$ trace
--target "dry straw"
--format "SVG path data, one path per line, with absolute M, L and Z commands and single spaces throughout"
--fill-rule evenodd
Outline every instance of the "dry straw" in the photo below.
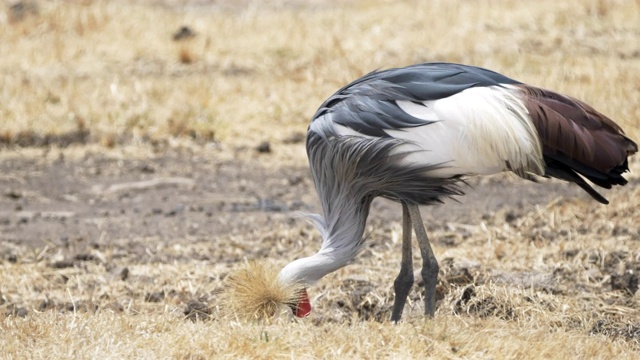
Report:
M 280 269 L 273 264 L 252 260 L 244 263 L 242 267 L 229 274 L 225 280 L 226 289 L 223 301 L 223 307 L 228 314 L 242 320 L 252 321 L 256 320 L 260 321 L 273 319 L 285 306 L 294 307 L 299 303 L 302 286 L 298 284 L 284 284 L 276 278 Z

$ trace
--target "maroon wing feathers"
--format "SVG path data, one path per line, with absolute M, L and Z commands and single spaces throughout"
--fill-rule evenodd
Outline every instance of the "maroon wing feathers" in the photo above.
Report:
M 624 135 L 623 130 L 613 121 L 583 102 L 557 93 L 523 84 L 518 86 L 523 100 L 541 140 L 548 175 L 575 182 L 586 190 L 599 201 L 606 203 L 604 199 L 575 173 L 580 174 L 600 186 L 609 188 L 613 185 L 624 185 L 627 181 L 620 175 L 628 169 L 628 156 L 638 151 L 637 144 Z

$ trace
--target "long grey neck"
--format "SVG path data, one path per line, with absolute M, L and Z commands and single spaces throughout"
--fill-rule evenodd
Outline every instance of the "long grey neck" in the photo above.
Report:
M 363 243 L 363 235 L 372 197 L 366 197 L 357 201 L 348 201 L 351 199 L 341 199 L 338 207 L 332 206 L 327 207 L 323 206 L 332 204 L 322 204 L 325 216 L 309 216 L 323 236 L 322 246 L 318 253 L 307 257 L 296 260 L 286 266 L 279 275 L 280 281 L 301 283 L 310 286 L 326 275 L 341 268 L 350 263 L 360 250 Z
M 312 177 L 322 206 L 322 216 L 315 215 L 309 216 L 323 237 L 322 247 L 318 253 L 307 258 L 297 260 L 285 267 L 280 274 L 280 278 L 287 281 L 296 281 L 312 284 L 325 275 L 346 265 L 353 259 L 362 247 L 365 226 L 372 200 L 390 175 L 383 172 L 381 176 L 372 176 L 379 173 L 379 168 L 388 166 L 388 156 L 392 146 L 375 146 L 380 143 L 366 138 L 339 136 L 335 130 L 332 116 L 328 114 L 314 120 L 310 126 L 307 139 L 307 149 Z
M 323 199 L 323 217 L 320 221 L 316 221 L 316 226 L 323 236 L 323 240 L 322 249 L 339 249 L 343 251 L 347 249 L 353 249 L 356 253 L 360 248 L 363 241 L 363 236 L 369 211 L 373 196 L 355 197 L 349 195 L 337 197 L 332 197 Z

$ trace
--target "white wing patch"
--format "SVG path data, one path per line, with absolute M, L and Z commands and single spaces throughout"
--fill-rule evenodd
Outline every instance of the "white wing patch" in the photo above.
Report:
M 415 164 L 442 164 L 443 168 L 433 172 L 432 175 L 445 177 L 457 175 L 490 174 L 510 170 L 524 177 L 527 173 L 544 174 L 544 170 L 541 144 L 534 126 L 523 103 L 517 96 L 517 90 L 498 86 L 470 88 L 447 98 L 424 102 L 420 104 L 407 101 L 397 101 L 398 106 L 413 117 L 438 122 L 418 127 L 384 131 L 392 137 L 408 140 L 412 142 L 397 148 L 398 152 L 413 152 L 405 158 L 407 162 Z

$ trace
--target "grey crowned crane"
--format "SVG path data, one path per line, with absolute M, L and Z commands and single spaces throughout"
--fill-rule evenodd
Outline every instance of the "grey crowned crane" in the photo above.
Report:
M 433 317 L 435 310 L 435 291 L 439 267 L 429 242 L 418 206 L 439 203 L 445 198 L 463 193 L 458 185 L 465 177 L 510 171 L 525 179 L 533 180 L 535 176 L 552 177 L 575 183 L 601 204 L 609 202 L 586 181 L 606 189 L 627 183 L 622 174 L 628 170 L 628 157 L 639 149 L 616 123 L 587 104 L 571 97 L 522 83 L 492 71 L 477 67 L 448 63 L 425 63 L 402 68 L 373 72 L 345 86 L 325 101 L 315 114 L 308 129 L 306 146 L 312 177 L 322 206 L 322 215 L 309 215 L 323 239 L 320 250 L 314 255 L 292 261 L 279 272 L 278 281 L 287 284 L 296 283 L 306 289 L 328 274 L 350 263 L 363 246 L 363 235 L 372 199 L 379 196 L 399 202 L 403 210 L 402 259 L 399 273 L 394 283 L 395 296 L 391 320 L 399 321 L 413 281 L 411 231 L 415 231 L 423 262 L 421 272 L 425 286 L 425 314 Z M 304 317 L 312 310 L 306 290 L 301 290 L 298 304 L 291 306 L 297 316 Z

